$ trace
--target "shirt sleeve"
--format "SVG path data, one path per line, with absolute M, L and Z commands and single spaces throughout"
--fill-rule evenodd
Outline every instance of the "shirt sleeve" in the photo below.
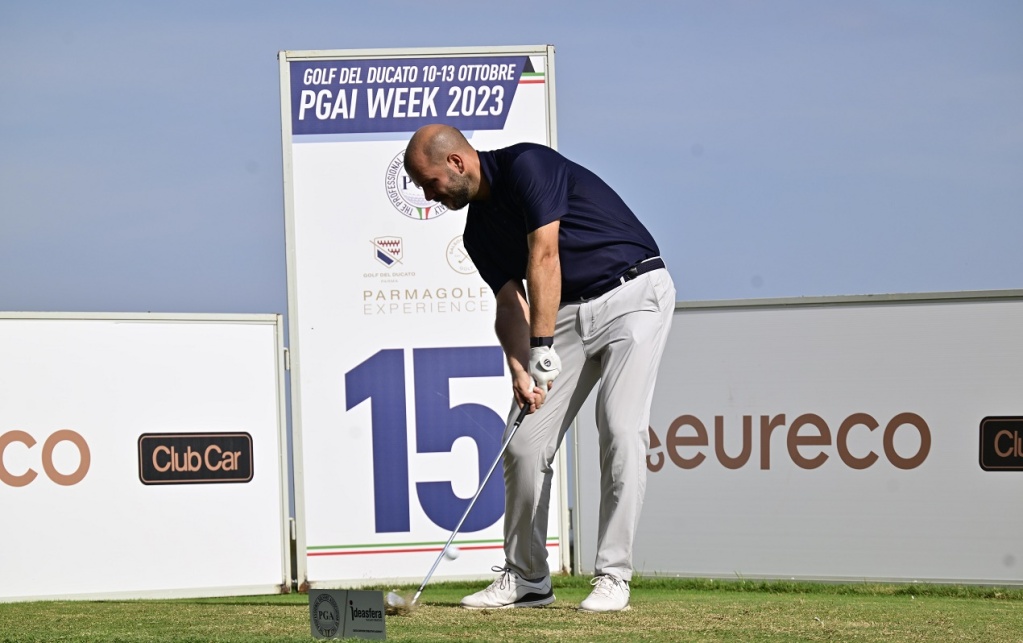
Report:
M 560 218 L 568 212 L 569 171 L 567 163 L 556 151 L 545 148 L 531 151 L 520 155 L 514 162 L 512 175 L 514 176 L 513 189 L 517 196 L 524 216 L 527 232 L 531 232 Z

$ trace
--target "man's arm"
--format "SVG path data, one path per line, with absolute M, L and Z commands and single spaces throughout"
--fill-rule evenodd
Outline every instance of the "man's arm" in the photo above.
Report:
M 560 222 L 556 220 L 531 232 L 528 237 L 529 255 L 527 270 L 527 285 L 529 298 L 530 332 L 533 337 L 552 337 L 554 333 L 558 311 L 561 299 L 561 274 L 558 239 Z
M 531 404 L 531 412 L 542 405 L 546 392 L 535 385 L 528 371 L 529 363 L 530 309 L 521 283 L 510 279 L 496 294 L 496 308 L 495 331 L 506 356 L 513 380 L 513 390 L 516 400 L 520 405 Z

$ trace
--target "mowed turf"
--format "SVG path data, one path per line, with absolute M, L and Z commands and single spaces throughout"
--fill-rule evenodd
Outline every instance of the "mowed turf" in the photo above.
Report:
M 631 611 L 600 615 L 578 613 L 575 608 L 589 591 L 588 579 L 555 577 L 556 604 L 540 609 L 469 611 L 456 607 L 461 596 L 486 584 L 433 584 L 423 593 L 422 605 L 409 615 L 387 617 L 388 641 L 686 641 L 980 641 L 991 643 L 1023 641 L 1023 590 L 956 586 L 847 584 L 843 585 L 796 583 L 662 579 L 640 579 L 635 581 Z M 307 595 L 294 594 L 282 596 L 156 601 L 52 602 L 0 604 L 0 641 L 116 641 L 120 642 L 249 641 L 310 641 Z

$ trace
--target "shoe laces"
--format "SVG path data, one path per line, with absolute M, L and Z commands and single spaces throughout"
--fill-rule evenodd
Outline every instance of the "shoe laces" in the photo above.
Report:
M 499 590 L 503 590 L 510 586 L 512 570 L 505 567 L 495 566 L 491 568 L 491 571 L 501 574 L 486 590 L 490 592 L 495 592 Z
M 616 590 L 621 591 L 625 589 L 622 587 L 623 581 L 614 576 L 605 574 L 596 577 L 590 582 L 594 587 L 593 593 L 612 598 Z

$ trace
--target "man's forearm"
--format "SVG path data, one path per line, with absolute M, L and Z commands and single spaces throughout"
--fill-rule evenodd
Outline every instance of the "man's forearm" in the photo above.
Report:
M 561 273 L 558 240 L 559 223 L 556 221 L 535 231 L 529 236 L 530 247 L 529 262 L 527 266 L 527 288 L 529 299 L 530 334 L 535 337 L 553 336 L 561 297 Z
M 530 321 L 529 320 L 529 308 L 520 284 L 509 282 L 498 295 L 495 323 L 495 332 L 507 358 L 512 374 L 528 371 Z
M 520 372 L 528 371 L 529 345 L 529 336 L 528 309 L 519 311 L 509 311 L 503 314 L 499 308 L 495 324 L 495 331 L 507 359 L 510 370 L 513 374 Z
M 529 295 L 530 321 L 530 335 L 537 337 L 553 336 L 560 302 L 561 277 L 559 260 L 555 256 L 553 260 L 530 266 L 530 270 L 527 276 L 527 284 Z

